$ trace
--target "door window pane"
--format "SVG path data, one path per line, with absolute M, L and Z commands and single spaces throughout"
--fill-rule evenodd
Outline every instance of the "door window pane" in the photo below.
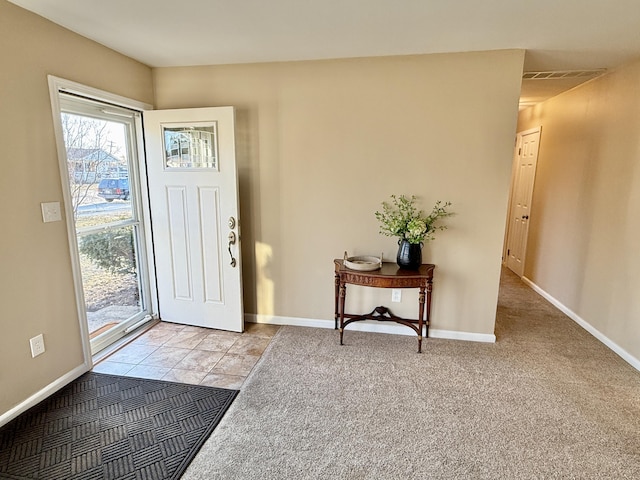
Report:
M 78 235 L 78 241 L 86 310 L 90 334 L 95 335 L 130 318 L 142 310 L 135 237 L 134 226 L 116 228 L 109 228 L 96 232 Z
M 217 140 L 216 123 L 210 125 L 167 127 L 163 127 L 163 134 L 165 158 L 165 168 L 170 169 L 218 169 Z
M 72 205 L 77 228 L 132 219 L 132 215 L 128 151 L 126 143 L 126 124 L 63 112 L 61 116 L 63 133 L 66 146 Z

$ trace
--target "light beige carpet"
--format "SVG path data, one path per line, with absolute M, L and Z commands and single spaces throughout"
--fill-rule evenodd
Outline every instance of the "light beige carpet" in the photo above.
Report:
M 182 479 L 601 479 L 640 479 L 640 373 L 522 284 L 510 272 L 503 273 L 495 344 L 427 339 L 421 355 L 415 353 L 416 338 L 346 331 L 344 347 L 339 345 L 337 331 L 294 327 L 282 328 L 246 382 L 238 397 Z

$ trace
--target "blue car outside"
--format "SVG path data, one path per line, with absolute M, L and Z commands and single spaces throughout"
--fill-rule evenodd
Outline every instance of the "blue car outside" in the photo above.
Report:
M 108 203 L 115 199 L 128 200 L 130 196 L 129 186 L 129 182 L 128 178 L 108 178 L 100 180 L 98 187 L 98 196 L 104 198 Z

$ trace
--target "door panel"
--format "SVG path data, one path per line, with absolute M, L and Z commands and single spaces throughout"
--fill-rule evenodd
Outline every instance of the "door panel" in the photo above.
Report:
M 235 155 L 234 112 L 232 107 L 149 111 L 144 114 L 145 135 L 147 148 L 147 167 L 158 286 L 160 315 L 163 320 L 179 323 L 235 331 L 243 331 L 243 319 L 239 236 L 237 179 Z M 236 242 L 229 244 L 230 234 Z
M 220 252 L 222 252 L 222 247 L 220 241 L 221 232 L 219 231 L 221 223 L 219 211 L 219 189 L 211 187 L 200 187 L 199 194 L 200 203 L 199 207 L 200 217 L 199 216 L 203 253 L 203 263 L 205 302 L 221 303 L 222 299 L 222 288 Z
M 183 187 L 167 187 L 166 192 L 167 204 L 169 209 L 168 216 L 168 227 L 170 246 L 171 271 L 173 279 L 173 298 L 183 300 L 193 300 L 191 281 L 190 257 L 191 258 L 189 235 L 189 228 L 187 222 L 186 189 Z

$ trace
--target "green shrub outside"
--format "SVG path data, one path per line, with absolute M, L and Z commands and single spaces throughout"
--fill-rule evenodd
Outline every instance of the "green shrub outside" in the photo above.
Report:
M 90 234 L 82 237 L 80 243 L 80 252 L 90 258 L 96 265 L 113 273 L 126 274 L 136 274 L 135 253 L 132 230 L 129 226 L 118 229 L 109 231 Z

